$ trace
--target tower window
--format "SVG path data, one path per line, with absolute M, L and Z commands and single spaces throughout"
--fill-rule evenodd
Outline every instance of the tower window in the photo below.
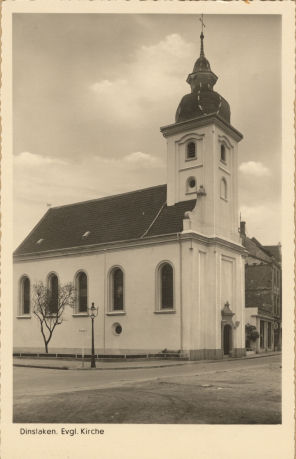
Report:
M 195 159 L 196 157 L 196 147 L 195 142 L 189 142 L 187 146 L 187 159 Z
M 195 188 L 196 184 L 196 183 L 195 179 L 190 179 L 189 182 L 189 187 L 191 188 Z
M 220 159 L 224 162 L 226 162 L 226 153 L 225 146 L 223 145 L 221 145 L 221 154 Z
M 187 194 L 196 192 L 196 181 L 195 177 L 190 177 L 187 179 L 186 186 L 186 192 Z
M 220 184 L 220 197 L 225 200 L 227 200 L 227 183 L 225 178 L 222 178 Z

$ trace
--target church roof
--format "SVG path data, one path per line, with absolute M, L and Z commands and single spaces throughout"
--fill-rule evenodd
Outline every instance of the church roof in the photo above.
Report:
M 38 224 L 16 250 L 13 255 L 24 255 L 34 253 L 40 253 L 48 251 L 122 241 L 180 232 L 183 230 L 183 223 L 184 213 L 193 209 L 195 205 L 196 199 L 177 203 L 173 206 L 166 207 L 167 188 L 166 184 L 127 193 L 58 207 L 50 208 Z

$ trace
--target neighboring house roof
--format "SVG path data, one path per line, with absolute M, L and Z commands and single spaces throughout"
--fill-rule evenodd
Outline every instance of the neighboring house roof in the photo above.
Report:
M 255 238 L 250 239 L 246 235 L 242 235 L 242 243 L 243 245 L 249 253 L 248 257 L 246 258 L 246 262 L 250 264 L 257 264 L 261 262 L 274 263 L 278 264 L 278 260 L 274 257 L 271 251 L 267 250 L 271 246 L 262 246 L 259 241 Z
M 58 207 L 50 208 L 41 220 L 28 236 L 16 250 L 13 255 L 22 255 L 32 253 L 40 253 L 50 250 L 54 250 L 136 239 L 166 234 L 182 232 L 184 213 L 193 209 L 196 203 L 195 199 L 178 203 L 173 206 L 167 207 L 166 203 L 167 191 L 167 185 L 161 185 L 153 187 L 113 196 Z
M 262 246 L 260 242 L 255 238 L 254 237 L 250 240 L 253 241 L 261 250 L 262 251 L 270 257 L 272 257 L 272 253 L 265 248 L 267 247 Z
M 263 248 L 269 252 L 277 261 L 277 262 L 281 263 L 282 261 L 281 250 L 281 246 L 279 245 L 274 245 L 272 246 L 263 246 Z

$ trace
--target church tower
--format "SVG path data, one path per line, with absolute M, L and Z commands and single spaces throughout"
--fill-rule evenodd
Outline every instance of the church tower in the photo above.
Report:
M 238 222 L 238 203 L 237 199 L 238 189 L 237 177 L 238 173 L 237 154 L 238 142 L 244 137 L 230 124 L 230 107 L 227 101 L 213 89 L 218 78 L 212 71 L 204 52 L 204 36 L 203 29 L 200 38 L 200 56 L 195 63 L 192 73 L 188 75 L 187 82 L 191 88 L 191 93 L 184 96 L 178 106 L 174 124 L 160 128 L 167 141 L 167 205 L 172 206 L 178 202 L 197 198 L 196 207 L 193 212 L 187 215 L 186 229 L 196 231 L 207 236 L 219 236 L 235 242 L 239 243 Z
M 213 72 L 204 51 L 203 19 L 202 30 L 200 37 L 200 55 L 187 79 L 191 92 L 183 97 L 176 111 L 175 123 L 160 129 L 167 141 L 167 204 L 168 208 L 184 201 L 193 201 L 191 211 L 186 211 L 183 220 L 183 231 L 179 233 L 180 253 L 180 299 L 182 350 L 188 353 L 191 360 L 206 359 L 217 359 L 225 357 L 240 357 L 245 355 L 244 280 L 244 259 L 246 253 L 240 242 L 238 227 L 238 144 L 244 136 L 231 125 L 230 114 L 230 107 L 227 101 L 213 90 L 218 78 Z

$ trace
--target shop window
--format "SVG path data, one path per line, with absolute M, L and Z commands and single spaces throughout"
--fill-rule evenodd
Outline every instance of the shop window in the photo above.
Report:
M 272 323 L 268 322 L 268 348 L 271 348 L 271 324 Z
M 264 347 L 264 321 L 260 320 L 260 348 L 263 349 Z

